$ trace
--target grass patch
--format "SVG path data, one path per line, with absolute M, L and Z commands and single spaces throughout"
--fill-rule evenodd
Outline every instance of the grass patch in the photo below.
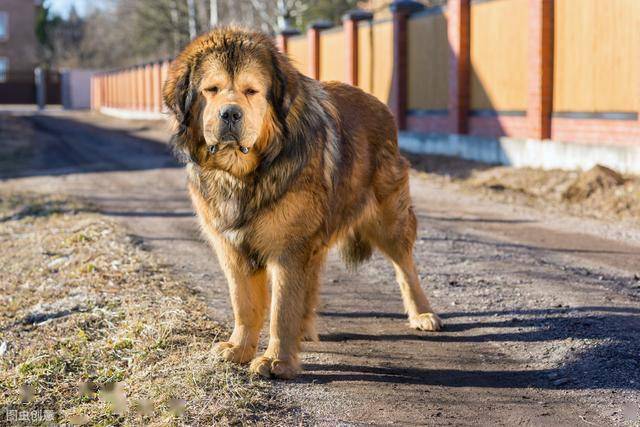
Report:
M 267 423 L 286 409 L 273 396 L 270 383 L 250 376 L 245 369 L 219 360 L 211 352 L 212 343 L 229 333 L 227 329 L 207 316 L 207 307 L 198 295 L 179 282 L 113 223 L 76 201 L 26 195 L 0 195 L 0 241 L 2 248 L 0 257 L 0 350 L 0 401 L 26 409 L 44 408 L 55 411 L 55 422 L 97 425 L 193 425 Z

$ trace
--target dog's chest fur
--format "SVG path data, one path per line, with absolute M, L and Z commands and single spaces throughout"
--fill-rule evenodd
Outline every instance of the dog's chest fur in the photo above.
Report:
M 190 164 L 187 168 L 190 182 L 193 189 L 198 192 L 204 203 L 204 208 L 207 212 L 206 218 L 209 225 L 230 244 L 246 256 L 255 268 L 265 265 L 266 254 L 261 253 L 254 240 L 256 233 L 252 231 L 266 207 L 273 209 L 280 195 L 285 191 L 281 188 L 265 188 L 264 182 L 249 178 L 240 179 L 220 170 L 204 171 L 195 164 Z

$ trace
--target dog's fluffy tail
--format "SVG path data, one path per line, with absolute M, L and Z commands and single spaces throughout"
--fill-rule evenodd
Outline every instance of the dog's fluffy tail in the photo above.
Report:
M 340 244 L 340 253 L 343 260 L 349 269 L 356 269 L 358 265 L 369 259 L 372 254 L 372 247 L 370 242 L 363 238 L 363 237 L 359 232 L 355 231 L 347 236 Z

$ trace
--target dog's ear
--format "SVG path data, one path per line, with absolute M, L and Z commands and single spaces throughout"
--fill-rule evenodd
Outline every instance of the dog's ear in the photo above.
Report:
M 197 94 L 192 82 L 192 74 L 191 66 L 187 63 L 179 58 L 171 66 L 168 77 L 163 89 L 163 96 L 165 104 L 174 115 L 178 127 L 177 131 L 179 135 L 184 135 L 189 127 L 191 118 L 191 109 Z
M 286 118 L 295 98 L 297 94 L 298 86 L 297 77 L 293 68 L 282 54 L 274 50 L 271 55 L 273 73 L 270 92 L 270 101 L 273 107 L 279 122 L 284 131 L 286 131 Z

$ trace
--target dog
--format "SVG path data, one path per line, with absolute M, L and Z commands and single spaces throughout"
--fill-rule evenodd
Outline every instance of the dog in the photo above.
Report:
M 192 41 L 172 63 L 162 94 L 174 123 L 173 145 L 177 154 L 186 164 L 189 194 L 205 236 L 211 244 L 228 281 L 235 322 L 229 341 L 217 343 L 214 349 L 224 359 L 241 364 L 251 361 L 250 371 L 265 377 L 291 379 L 300 372 L 299 353 L 302 338 L 318 339 L 313 326 L 321 269 L 329 248 L 337 244 L 345 262 L 352 267 L 368 259 L 376 247 L 393 262 L 410 326 L 423 331 L 438 331 L 442 324 L 421 288 L 412 254 L 417 226 L 409 192 L 408 162 L 399 153 L 396 124 L 388 108 L 374 97 L 353 86 L 337 82 L 318 82 L 297 71 L 268 35 L 237 28 L 219 28 Z M 270 318 L 268 347 L 262 356 L 255 357 L 261 331 L 268 311 Z

